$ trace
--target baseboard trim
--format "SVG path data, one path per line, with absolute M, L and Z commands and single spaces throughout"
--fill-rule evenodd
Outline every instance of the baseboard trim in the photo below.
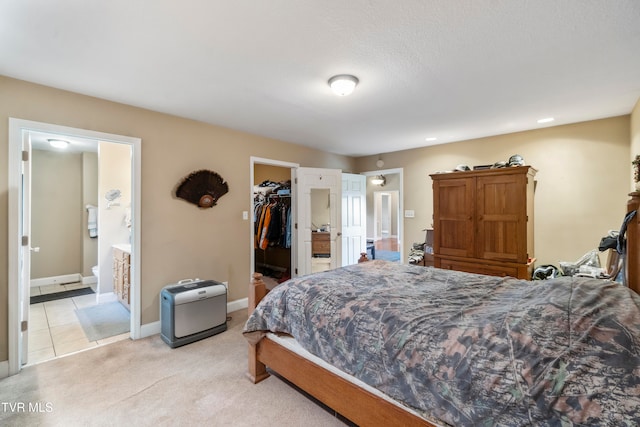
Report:
M 232 301 L 227 303 L 227 311 L 228 313 L 248 308 L 248 298 L 244 298 L 238 300 Z
M 141 324 L 140 331 L 140 338 L 146 338 L 160 333 L 161 331 L 161 324 L 160 320 L 155 322 L 150 323 L 142 325 Z
M 140 331 L 140 338 L 144 338 L 161 333 L 161 321 L 157 321 L 141 325 Z M 248 307 L 248 298 L 243 298 L 238 300 L 232 301 L 227 303 L 227 313 L 249 308 Z
M 60 284 L 77 282 L 82 280 L 82 277 L 80 273 L 72 273 L 74 274 L 61 275 L 35 279 L 30 280 L 30 287 L 46 286 L 47 285 Z
M 82 279 L 82 284 L 84 285 L 88 285 L 97 284 L 98 280 L 97 281 L 97 277 L 93 276 L 83 276 Z
M 7 361 L 4 361 L 0 362 L 0 380 L 9 376 L 9 362 Z

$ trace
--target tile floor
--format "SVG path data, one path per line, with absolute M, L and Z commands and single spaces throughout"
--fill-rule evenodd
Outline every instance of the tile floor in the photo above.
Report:
M 76 309 L 96 304 L 96 294 L 91 294 L 30 305 L 28 345 L 28 365 L 35 364 L 64 355 L 129 338 L 129 332 L 98 341 L 88 341 L 75 313 Z M 59 285 L 50 285 L 31 288 L 31 295 L 39 295 L 86 287 L 80 283 Z

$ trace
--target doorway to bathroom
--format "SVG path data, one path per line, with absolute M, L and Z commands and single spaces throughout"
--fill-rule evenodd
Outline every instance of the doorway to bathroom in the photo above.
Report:
M 16 235 L 20 243 L 10 249 L 10 274 L 9 299 L 18 310 L 10 313 L 10 371 L 15 374 L 22 365 L 35 363 L 128 337 L 137 338 L 140 329 L 138 291 L 139 276 L 137 243 L 139 239 L 139 213 L 140 139 L 12 119 L 10 119 L 10 189 L 14 188 L 10 193 L 10 236 Z M 128 284 L 125 307 L 121 296 L 114 292 L 114 247 L 128 251 Z M 52 148 L 50 142 L 66 144 L 66 148 Z

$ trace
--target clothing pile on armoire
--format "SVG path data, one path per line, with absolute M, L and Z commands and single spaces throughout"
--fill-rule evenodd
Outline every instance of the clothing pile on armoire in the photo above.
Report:
M 258 185 L 254 186 L 254 247 L 263 251 L 262 256 L 264 263 L 256 259 L 256 265 L 260 266 L 263 274 L 285 280 L 290 277 L 290 271 L 279 271 L 278 266 L 270 265 L 267 261 L 266 251 L 271 248 L 291 248 L 291 185 L 291 181 L 275 182 L 267 180 Z

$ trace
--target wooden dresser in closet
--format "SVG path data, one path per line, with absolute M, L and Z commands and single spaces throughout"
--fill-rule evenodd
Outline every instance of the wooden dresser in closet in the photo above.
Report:
M 430 175 L 433 181 L 434 235 L 434 267 L 498 276 L 511 276 L 523 279 L 531 279 L 534 262 L 534 228 L 533 210 L 535 169 L 529 166 L 520 166 L 494 169 L 440 173 Z
M 319 232 L 312 232 L 312 256 L 326 256 L 330 255 L 330 233 L 318 231 Z

